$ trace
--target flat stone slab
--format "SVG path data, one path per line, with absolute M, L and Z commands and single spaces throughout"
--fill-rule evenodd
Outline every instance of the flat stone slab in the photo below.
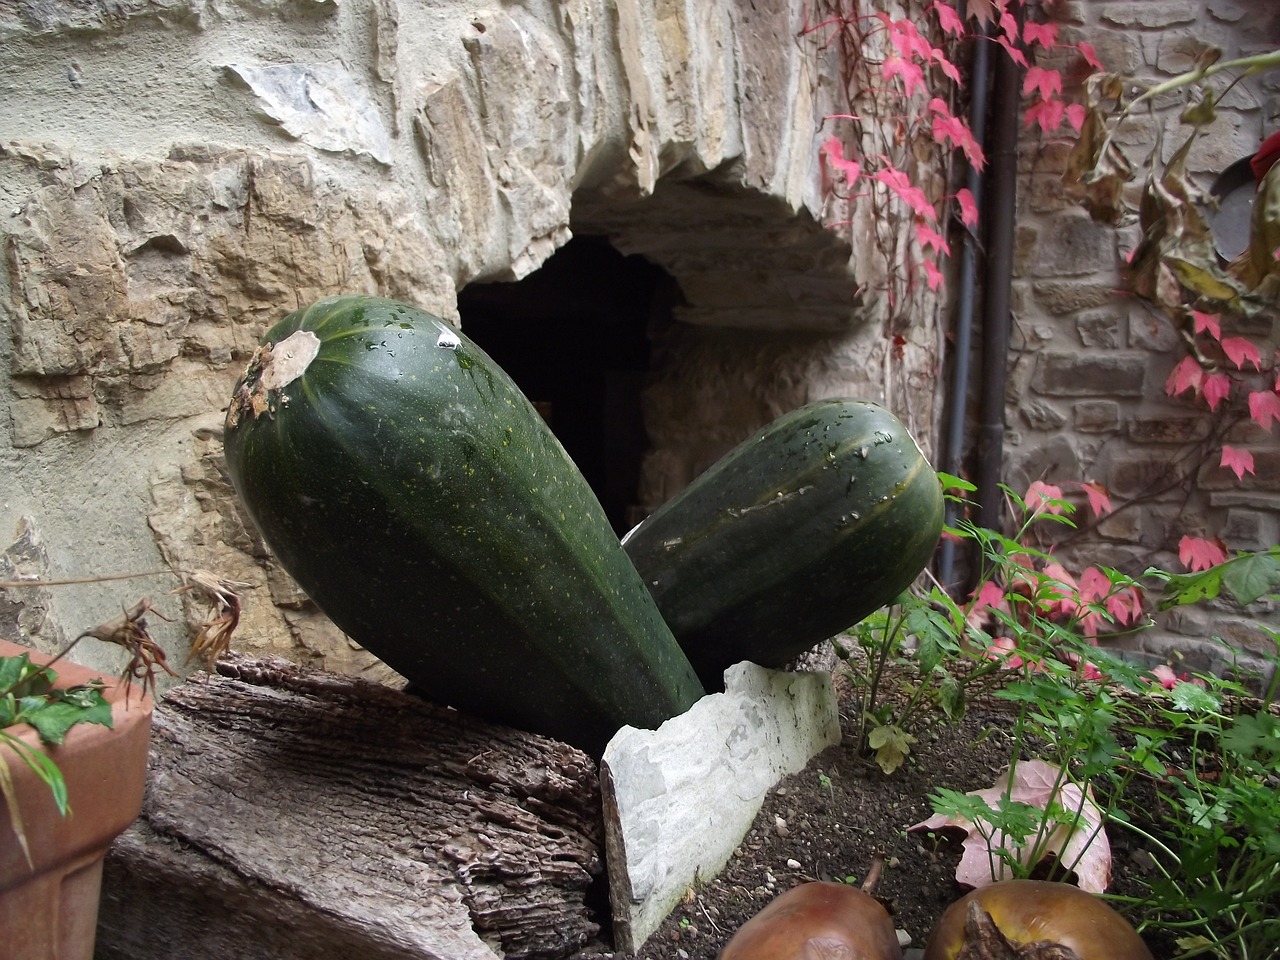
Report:
M 664 723 L 656 732 L 625 727 L 608 743 L 600 771 L 615 948 L 633 955 L 656 930 L 694 880 L 714 877 L 723 867 L 750 828 L 768 790 L 784 776 L 802 770 L 812 756 L 839 742 L 841 734 L 834 690 L 829 673 L 786 673 L 742 662 L 726 671 L 726 692 L 704 697 L 687 712 Z

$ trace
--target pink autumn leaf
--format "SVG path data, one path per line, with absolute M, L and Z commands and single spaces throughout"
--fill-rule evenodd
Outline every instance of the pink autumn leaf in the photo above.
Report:
M 1155 679 L 1164 689 L 1171 690 L 1178 684 L 1178 677 L 1170 666 L 1166 664 L 1161 664 L 1151 669 L 1151 674 Z
M 1024 78 L 1022 90 L 1024 95 L 1037 92 L 1042 100 L 1049 100 L 1062 93 L 1062 76 L 1057 70 L 1050 70 L 1033 65 L 1029 67 Z
M 908 829 L 937 831 L 950 830 L 965 833 L 961 859 L 955 871 L 958 883 L 977 888 L 1011 876 L 1009 869 L 993 852 L 1002 848 L 1010 850 L 1028 868 L 1033 867 L 1032 859 L 1041 860 L 1053 855 L 1065 867 L 1075 872 L 1080 888 L 1096 894 L 1104 893 L 1110 881 L 1111 867 L 1110 845 L 1103 826 L 1103 815 L 1094 800 L 1092 790 L 1068 779 L 1055 767 L 1039 759 L 1019 762 L 1011 773 L 1007 771 L 991 788 L 969 792 L 997 811 L 1008 801 L 1026 804 L 1045 811 L 1055 803 L 1070 815 L 1078 813 L 1080 819 L 1073 829 L 1067 824 L 1058 824 L 1036 851 L 1018 844 L 990 825 L 980 826 L 964 818 L 937 814 Z M 998 875 L 992 877 L 993 864 Z
M 1033 513 L 1046 512 L 1054 514 L 1062 514 L 1064 509 L 1062 502 L 1062 489 L 1057 486 L 1048 484 L 1041 481 L 1034 481 L 1029 487 L 1024 500 Z
M 1280 421 L 1280 393 L 1265 390 L 1256 392 L 1250 394 L 1248 401 L 1251 418 L 1263 428 L 1269 430 L 1271 420 Z M 1276 390 L 1280 390 L 1280 382 L 1278 382 Z
M 1009 57 L 1018 65 L 1024 67 L 1028 65 L 1027 60 L 1023 52 L 1009 40 L 1006 36 L 999 35 L 993 39 L 1004 48 Z M 1004 19 L 1002 15 L 1001 19 L 1002 23 Z
M 1078 586 L 1074 578 L 1058 561 L 1050 561 L 1045 566 L 1038 594 L 1038 600 L 1041 607 L 1051 614 L 1071 616 L 1079 609 L 1078 596 Z
M 1087 116 L 1087 110 L 1083 104 L 1075 103 L 1067 104 L 1065 111 L 1066 118 L 1075 133 L 1080 133 L 1083 128 L 1084 123 Z
M 944 282 L 944 276 L 940 269 L 932 261 L 924 260 L 921 265 L 926 277 L 926 282 L 931 292 L 937 292 Z
M 1228 560 L 1227 553 L 1222 541 L 1216 538 L 1212 540 L 1184 535 L 1179 542 L 1179 560 L 1192 571 L 1200 571 L 1207 570 Z
M 924 84 L 923 73 L 923 68 L 918 64 L 903 59 L 897 56 L 890 56 L 885 59 L 881 66 L 881 75 L 885 81 L 890 81 L 895 77 L 901 77 L 908 97 L 912 96 Z
M 1215 411 L 1222 400 L 1230 394 L 1232 382 L 1229 376 L 1220 371 L 1205 374 L 1201 387 L 1201 392 L 1211 411 Z
M 1090 508 L 1096 518 L 1100 518 L 1113 512 L 1110 496 L 1109 492 L 1104 485 L 1096 481 L 1088 481 L 1081 484 L 1088 499 Z
M 1051 48 L 1057 45 L 1058 36 L 1057 25 L 1050 23 L 1041 23 L 1028 21 L 1023 28 L 1023 39 L 1029 45 L 1039 44 L 1047 48 Z
M 960 209 L 962 223 L 967 227 L 971 228 L 976 227 L 979 217 L 977 206 L 971 191 L 966 188 L 962 188 L 956 193 L 955 198 Z
M 952 36 L 961 36 L 965 31 L 964 23 L 953 6 L 940 0 L 935 0 L 929 7 L 937 16 L 939 25 L 944 32 Z
M 890 164 L 873 174 L 872 178 L 882 183 L 905 202 L 916 215 L 929 222 L 936 222 L 937 214 L 921 188 L 913 184 L 907 174 Z
M 1216 315 L 1198 311 L 1192 311 L 1194 329 L 1197 334 L 1207 333 L 1215 340 L 1221 340 L 1221 333 L 1220 318 Z
M 1065 105 L 1063 101 L 1057 98 L 1039 100 L 1027 107 L 1024 113 L 1024 125 L 1029 127 L 1036 123 L 1045 134 L 1051 134 L 1056 131 L 1061 124 L 1065 114 Z
M 1102 63 L 1098 57 L 1094 48 L 1091 44 L 1082 42 L 1077 44 L 1076 48 L 1085 60 L 1094 70 L 1101 71 L 1104 69 Z
M 942 72 L 950 81 L 958 86 L 962 85 L 962 79 L 959 69 L 944 55 L 942 51 L 935 48 L 932 52 L 932 59 L 937 65 Z
M 1003 34 L 1001 38 L 1002 42 L 1010 44 L 1016 44 L 1019 38 L 1020 31 L 1017 19 L 1013 12 L 1005 8 L 1005 3 L 997 3 L 1001 8 L 998 20 L 999 27 Z
M 1221 346 L 1228 357 L 1238 369 L 1243 369 L 1246 363 L 1251 363 L 1255 369 L 1260 371 L 1261 356 L 1258 347 L 1251 341 L 1242 337 L 1231 337 L 1221 340 Z
M 1193 356 L 1188 355 L 1183 357 L 1181 361 L 1176 365 L 1166 382 L 1165 388 L 1167 395 L 1176 396 L 1189 389 L 1198 391 L 1204 379 L 1204 370 Z
M 933 98 L 928 105 L 933 117 L 931 131 L 935 141 L 942 143 L 949 142 L 964 152 L 971 166 L 980 171 L 985 165 L 985 156 L 981 146 L 966 123 L 952 114 L 947 104 L 940 98 Z
M 1111 590 L 1111 581 L 1107 576 L 1094 566 L 1090 566 L 1082 572 L 1079 582 L 1079 596 L 1085 603 L 1093 603 L 1107 596 Z
M 1233 471 L 1239 480 L 1242 480 L 1245 473 L 1255 474 L 1255 467 L 1254 458 L 1251 452 L 1225 444 L 1222 449 L 1220 465 Z
M 916 237 L 923 248 L 927 249 L 931 248 L 940 253 L 949 256 L 951 251 L 949 244 L 943 236 L 931 227 L 925 224 L 916 224 Z
M 1104 604 L 1107 610 L 1119 624 L 1124 625 L 1135 624 L 1143 606 L 1142 592 L 1135 586 L 1129 585 L 1114 593 L 1106 599 Z
M 841 172 L 844 176 L 847 183 L 851 186 L 860 178 L 862 169 L 857 161 L 845 158 L 843 144 L 837 137 L 831 136 L 823 143 L 821 151 L 828 164 L 833 170 Z

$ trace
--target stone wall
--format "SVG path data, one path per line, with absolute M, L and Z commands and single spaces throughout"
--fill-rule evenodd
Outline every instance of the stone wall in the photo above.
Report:
M 902 354 L 885 352 L 875 305 L 856 301 L 860 266 L 847 237 L 829 232 L 818 151 L 834 68 L 817 44 L 800 39 L 801 0 L 543 0 L 519 4 L 369 0 L 45 0 L 0 8 L 0 235 L 6 266 L 0 273 L 0 404 L 0 526 L 7 578 L 88 578 L 150 572 L 137 579 L 0 591 L 0 622 L 49 649 L 149 594 L 172 624 L 152 617 L 153 632 L 177 662 L 203 612 L 191 598 L 166 597 L 179 572 L 199 568 L 248 584 L 238 647 L 382 677 L 386 670 L 338 633 L 275 565 L 233 498 L 221 459 L 222 408 L 260 333 L 287 311 L 334 292 L 370 292 L 401 298 L 456 321 L 456 291 L 475 281 L 514 280 L 531 273 L 574 233 L 596 234 L 667 269 L 683 292 L 643 402 L 652 445 L 641 485 L 648 503 L 664 499 L 755 426 L 806 400 L 840 394 L 887 400 L 928 443 L 937 345 L 931 305 Z M 76 652 L 89 665 L 119 670 L 121 652 L 87 639 Z
M 1165 396 L 1165 380 L 1188 348 L 1182 332 L 1168 319 L 1121 291 L 1120 265 L 1135 241 L 1134 231 L 1095 224 L 1063 194 L 1061 179 L 1068 144 L 1024 135 L 1022 145 L 1012 349 L 1006 427 L 1006 479 L 1020 491 L 1031 481 L 1100 481 L 1110 490 L 1117 513 L 1056 547 L 1077 568 L 1099 562 L 1135 574 L 1152 564 L 1183 571 L 1176 550 L 1181 535 L 1221 536 L 1231 550 L 1266 549 L 1280 541 L 1280 449 L 1275 435 L 1250 424 L 1240 404 L 1211 419 L 1200 401 Z M 1189 69 L 1206 44 L 1219 46 L 1227 58 L 1280 48 L 1280 7 L 1241 0 L 1213 0 L 1207 3 L 1094 0 L 1060 5 L 1064 41 L 1090 41 L 1109 70 L 1150 79 L 1163 79 Z M 1248 666 L 1267 669 L 1256 657 L 1276 650 L 1258 623 L 1278 629 L 1280 618 L 1265 604 L 1250 618 L 1224 604 L 1210 609 L 1184 609 L 1164 619 L 1163 629 L 1142 636 L 1136 646 L 1159 659 L 1185 657 L 1189 667 L 1224 669 L 1231 658 L 1211 638 L 1219 635 L 1243 651 Z M 1280 128 L 1280 74 L 1245 78 L 1221 101 L 1219 118 L 1191 150 L 1190 172 L 1204 191 L 1230 162 L 1253 153 L 1264 137 Z M 1141 162 L 1162 134 L 1165 158 L 1187 137 L 1174 109 L 1123 126 L 1122 146 L 1133 161 Z M 1253 451 L 1258 471 L 1241 482 L 1218 462 L 1222 432 L 1230 443 Z M 1280 328 L 1275 315 L 1223 333 L 1252 336 L 1272 365 Z

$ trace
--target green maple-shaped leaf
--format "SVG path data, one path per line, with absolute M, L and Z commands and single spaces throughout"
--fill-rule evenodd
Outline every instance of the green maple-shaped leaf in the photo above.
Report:
M 1280 583 L 1280 553 L 1273 551 L 1242 556 L 1232 561 L 1222 573 L 1222 583 L 1241 606 L 1246 606 L 1275 590 Z
M 1247 759 L 1260 753 L 1269 755 L 1274 759 L 1280 759 L 1280 721 L 1273 715 L 1261 711 L 1253 715 L 1244 714 L 1236 716 L 1231 725 L 1221 736 L 1221 746 L 1225 749 Z
M 1221 704 L 1219 697 L 1197 684 L 1186 681 L 1179 681 L 1172 689 L 1170 693 L 1173 707 L 1177 710 L 1189 713 L 1203 713 L 1217 710 Z
M 868 736 L 868 744 L 875 752 L 876 762 L 885 774 L 891 774 L 903 763 L 910 752 L 911 746 L 917 742 L 916 738 L 895 725 L 876 726 Z

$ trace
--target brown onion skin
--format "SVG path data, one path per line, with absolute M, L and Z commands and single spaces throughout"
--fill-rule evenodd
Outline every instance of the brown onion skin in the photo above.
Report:
M 857 888 L 833 882 L 815 881 L 802 884 L 777 897 L 741 927 L 720 954 L 720 960 L 816 960 L 823 957 L 837 956 L 851 960 L 901 960 L 902 955 L 892 920 L 886 910 L 874 897 Z
M 934 928 L 926 947 L 923 960 L 954 960 L 964 944 L 965 923 L 968 904 L 976 899 L 989 914 L 1006 937 L 1019 943 L 1046 941 L 1059 943 L 1074 950 L 1082 960 L 1153 960 L 1152 954 L 1136 931 L 1121 915 L 1099 898 L 1071 884 L 1047 881 L 1015 879 L 1002 881 L 972 891 L 948 907 Z

